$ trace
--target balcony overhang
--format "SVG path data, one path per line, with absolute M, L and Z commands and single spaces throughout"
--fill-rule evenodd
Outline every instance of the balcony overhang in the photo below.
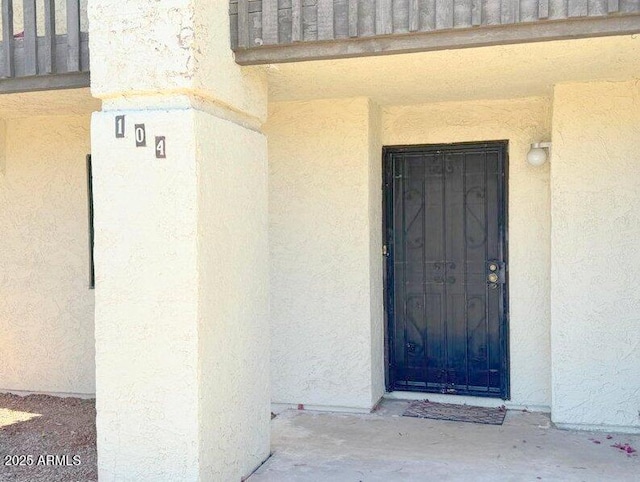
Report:
M 468 10 L 453 8 L 453 2 L 441 2 L 450 7 L 446 10 L 424 10 L 424 2 L 408 1 L 409 10 L 391 6 L 391 2 L 384 0 L 345 1 L 337 0 L 292 0 L 289 4 L 272 0 L 251 1 L 232 0 L 230 5 L 232 41 L 236 62 L 241 65 L 252 65 L 394 54 L 594 37 L 634 34 L 640 32 L 640 5 L 624 3 L 624 10 L 618 2 L 603 2 L 600 10 L 588 10 L 586 1 L 565 0 L 565 10 L 549 11 L 549 2 L 524 2 L 520 0 L 489 0 L 485 2 L 468 1 Z M 536 4 L 535 10 L 523 10 L 525 4 Z
M 89 37 L 87 32 L 81 30 L 81 16 L 86 10 L 86 0 L 68 0 L 63 4 L 57 4 L 50 0 L 40 3 L 35 0 L 24 0 L 15 3 L 11 0 L 3 0 L 1 9 L 0 58 L 0 94 L 65 89 L 72 89 L 88 87 L 90 83 L 89 64 Z M 61 18 L 56 18 L 56 5 L 59 13 Z

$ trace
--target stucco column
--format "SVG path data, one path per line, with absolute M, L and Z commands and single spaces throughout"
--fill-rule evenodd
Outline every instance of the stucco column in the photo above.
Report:
M 640 205 L 638 163 L 640 151 L 640 87 L 636 81 L 562 84 L 554 88 L 551 176 L 552 197 L 551 280 L 552 419 L 559 427 L 640 433 L 639 395 L 640 391 L 640 333 L 638 329 L 640 306 L 640 257 L 637 240 L 640 233 Z
M 89 3 L 93 95 L 103 100 L 103 111 L 94 114 L 92 124 L 95 221 L 97 414 L 99 475 L 101 480 L 236 481 L 252 472 L 269 454 L 269 353 L 267 275 L 267 169 L 266 140 L 260 129 L 266 116 L 266 78 L 260 69 L 241 69 L 234 63 L 229 46 L 228 6 L 226 1 L 180 0 L 157 2 L 102 0 Z

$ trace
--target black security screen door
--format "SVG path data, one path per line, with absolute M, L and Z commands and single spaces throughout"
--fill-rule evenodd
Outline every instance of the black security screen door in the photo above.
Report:
M 507 142 L 384 148 L 386 284 L 388 389 L 508 398 L 507 267 L 506 238 L 506 187 Z

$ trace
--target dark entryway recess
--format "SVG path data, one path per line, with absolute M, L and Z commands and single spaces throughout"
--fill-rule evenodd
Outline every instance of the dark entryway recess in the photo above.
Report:
M 385 230 L 387 342 L 387 389 L 509 398 L 507 262 L 507 141 L 494 142 L 415 146 L 388 147 L 384 149 Z

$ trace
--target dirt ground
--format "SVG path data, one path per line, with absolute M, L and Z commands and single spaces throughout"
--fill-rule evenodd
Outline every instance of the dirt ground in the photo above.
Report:
M 75 398 L 60 398 L 41 395 L 32 395 L 25 397 L 7 394 L 0 394 L 0 482 L 11 481 L 84 482 L 97 481 L 96 434 L 95 421 L 95 401 Z

